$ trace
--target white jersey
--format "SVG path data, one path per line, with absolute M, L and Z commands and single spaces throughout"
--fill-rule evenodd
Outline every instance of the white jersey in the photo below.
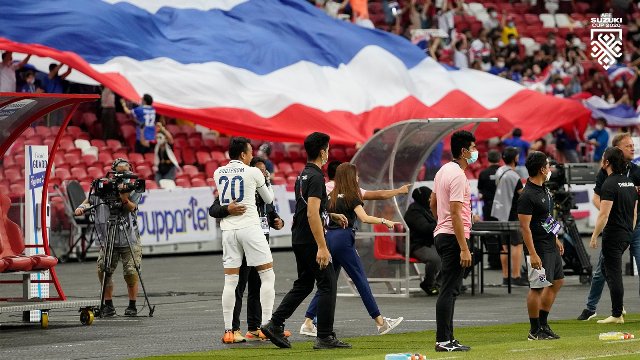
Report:
M 245 214 L 238 216 L 228 216 L 223 219 L 220 224 L 221 230 L 233 230 L 245 228 L 252 226 L 260 227 L 261 222 L 258 213 L 255 201 L 256 190 L 263 200 L 268 204 L 273 202 L 274 198 L 273 190 L 270 186 L 266 186 L 265 178 L 262 172 L 257 168 L 248 166 L 237 160 L 232 160 L 225 166 L 220 167 L 214 171 L 214 178 L 218 191 L 219 200 L 222 206 L 228 205 L 234 200 L 246 207 Z

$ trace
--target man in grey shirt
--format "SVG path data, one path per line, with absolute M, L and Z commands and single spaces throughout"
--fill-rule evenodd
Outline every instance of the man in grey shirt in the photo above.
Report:
M 491 212 L 491 216 L 495 218 L 499 221 L 517 221 L 517 202 L 519 195 L 522 191 L 523 187 L 520 176 L 516 171 L 516 167 L 519 159 L 520 150 L 515 147 L 507 147 L 503 152 L 503 158 L 505 165 L 501 166 L 496 172 L 496 191 Z M 503 285 L 507 285 L 509 275 L 512 279 L 512 285 L 521 286 L 528 286 L 528 280 L 520 277 L 520 270 L 522 258 L 523 246 L 523 239 L 517 231 L 511 233 L 509 244 L 505 241 L 502 245 L 502 250 L 503 254 L 500 255 L 502 267 L 503 279 Z M 510 244 L 511 248 L 511 269 L 508 269 L 507 248 Z
M 142 194 L 136 192 L 120 193 L 120 201 L 122 202 L 121 217 L 124 223 L 124 227 L 119 227 L 114 242 L 109 274 L 113 274 L 117 267 L 118 261 L 122 259 L 124 278 L 128 288 L 129 305 L 124 312 L 125 316 L 137 316 L 136 300 L 138 292 L 138 277 L 135 265 L 141 266 L 142 250 L 137 221 L 137 209 Z M 98 274 L 101 285 L 103 281 L 105 268 L 105 246 L 110 212 L 108 206 L 105 204 L 95 207 L 95 227 L 100 250 L 98 258 Z M 113 277 L 109 276 L 104 295 L 105 305 L 101 310 L 104 317 L 116 316 L 116 311 L 112 300 L 113 292 Z M 93 195 L 75 210 L 75 215 L 81 216 L 88 207 L 104 203 L 97 196 Z M 112 170 L 118 173 L 131 172 L 131 166 L 127 160 L 119 158 L 112 163 Z

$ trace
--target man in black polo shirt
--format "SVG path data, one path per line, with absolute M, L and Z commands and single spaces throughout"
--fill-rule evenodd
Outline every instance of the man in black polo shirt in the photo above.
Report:
M 289 348 L 292 346 L 284 334 L 284 323 L 294 312 L 308 295 L 313 291 L 315 282 L 319 296 L 317 319 L 317 337 L 314 349 L 348 348 L 352 346 L 337 339 L 333 331 L 337 289 L 337 279 L 331 263 L 331 256 L 324 236 L 323 221 L 330 217 L 336 222 L 346 226 L 347 220 L 344 215 L 326 213 L 327 195 L 324 180 L 324 175 L 321 169 L 328 161 L 330 136 L 315 131 L 305 139 L 304 146 L 308 156 L 308 163 L 297 179 L 295 186 L 296 206 L 292 227 L 292 245 L 296 260 L 298 277 L 290 291 L 286 294 L 279 307 L 273 312 L 271 321 L 262 327 L 262 331 L 276 347 Z
M 565 252 L 563 246 L 556 236 L 560 226 L 553 217 L 553 198 L 544 183 L 551 175 L 550 165 L 546 155 L 538 151 L 534 151 L 528 155 L 525 165 L 530 176 L 518 200 L 518 215 L 522 233 L 530 258 L 531 266 L 536 269 L 544 268 L 546 272 L 546 279 L 553 285 L 542 289 L 531 287 L 527 299 L 527 305 L 531 328 L 527 340 L 537 340 L 558 339 L 559 337 L 552 331 L 547 322 L 548 315 L 559 291 L 563 284 L 564 275 L 561 255 Z
M 619 324 L 624 323 L 623 312 L 623 303 L 624 291 L 622 277 L 622 255 L 629 245 L 637 217 L 637 193 L 633 182 L 625 175 L 626 167 L 623 153 L 619 148 L 613 147 L 605 151 L 601 164 L 608 176 L 602 185 L 600 199 L 600 210 L 590 244 L 593 249 L 597 248 L 597 238 L 602 231 L 602 253 L 603 261 L 601 270 L 605 277 L 610 290 L 612 305 L 612 315 L 603 320 L 599 320 L 598 323 L 614 323 Z
M 602 272 L 603 257 L 602 252 L 593 273 L 589 294 L 587 298 L 586 307 L 579 316 L 577 320 L 587 321 L 597 316 L 596 309 L 602 293 L 605 283 L 605 278 Z M 634 143 L 629 133 L 620 133 L 613 137 L 612 145 L 622 151 L 626 164 L 625 175 L 630 178 L 636 188 L 640 187 L 640 167 L 633 163 L 634 155 Z M 640 261 L 640 227 L 636 223 L 630 244 L 630 251 L 634 258 L 636 266 Z M 607 173 L 602 169 L 597 173 L 596 184 L 594 190 L 593 203 L 600 211 L 601 195 L 601 189 L 604 182 L 607 178 Z

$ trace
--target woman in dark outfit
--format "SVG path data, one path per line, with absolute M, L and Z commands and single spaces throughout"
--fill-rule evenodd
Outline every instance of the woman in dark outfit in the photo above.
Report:
M 608 176 L 602 185 L 600 210 L 590 244 L 591 248 L 597 248 L 597 239 L 602 231 L 602 247 L 603 265 L 602 270 L 610 291 L 612 306 L 612 315 L 605 319 L 597 321 L 600 323 L 624 323 L 623 312 L 623 303 L 624 291 L 622 277 L 622 255 L 629 246 L 637 216 L 637 191 L 631 179 L 624 175 L 626 168 L 626 162 L 621 149 L 614 147 L 606 149 L 601 162 L 602 168 L 606 171 Z
M 339 224 L 331 221 L 327 227 L 326 238 L 331 255 L 333 266 L 337 274 L 343 267 L 354 283 L 370 315 L 376 323 L 379 335 L 384 335 L 397 326 L 403 319 L 402 317 L 395 319 L 382 317 L 372 293 L 361 261 L 355 249 L 355 223 L 357 219 L 370 224 L 384 224 L 391 230 L 397 223 L 385 219 L 367 215 L 363 207 L 363 201 L 358 182 L 357 170 L 354 164 L 344 163 L 337 167 L 335 182 L 335 188 L 329 195 L 327 209 L 330 213 L 343 214 L 348 218 L 348 225 L 345 229 Z M 313 331 L 313 320 L 317 311 L 317 293 L 307 309 L 305 322 L 302 326 L 301 333 L 311 335 Z

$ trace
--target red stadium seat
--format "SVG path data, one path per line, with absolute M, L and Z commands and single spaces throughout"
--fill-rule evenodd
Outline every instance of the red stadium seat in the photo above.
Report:
M 211 154 L 211 158 L 212 160 L 217 162 L 220 164 L 226 163 L 227 161 L 226 157 L 224 153 L 220 151 L 213 151 Z
M 91 186 L 91 182 L 84 181 L 80 181 L 82 182 L 79 182 L 80 185 L 86 194 L 87 193 L 90 191 Z
M 143 155 L 139 153 L 129 153 L 128 155 L 128 159 L 130 162 L 136 166 L 141 165 L 146 163 L 145 159 Z
M 11 184 L 9 187 L 11 196 L 16 197 L 23 197 L 25 193 L 25 187 L 23 182 L 19 182 L 17 183 Z
M 191 186 L 191 184 L 189 180 L 184 178 L 176 178 L 175 182 L 177 187 L 190 188 Z
M 180 128 L 182 133 L 184 133 L 188 136 L 191 134 L 196 132 L 196 131 L 195 127 L 188 125 L 181 125 Z
M 189 137 L 187 141 L 189 146 L 194 150 L 197 150 L 201 148 L 203 144 L 202 139 L 197 137 Z
M 206 163 L 204 169 L 206 177 L 207 176 L 213 176 L 214 171 L 219 167 L 219 165 L 217 161 L 213 161 L 213 160 Z
M 196 162 L 195 151 L 190 148 L 186 147 L 187 148 L 182 149 L 182 162 L 187 165 L 194 165 Z
M 224 151 L 228 150 L 228 149 L 230 142 L 230 138 L 228 137 L 218 137 L 217 142 L 218 146 L 224 150 Z
M 191 181 L 191 186 L 194 187 L 205 187 L 207 186 L 206 181 L 200 178 L 193 178 Z
M 75 148 L 75 146 L 72 140 L 62 138 L 59 144 L 59 150 L 67 151 Z
M 153 173 L 152 169 L 145 165 L 141 165 L 136 167 L 135 171 L 141 179 L 151 179 L 154 174 Z
M 88 165 L 92 165 L 98 162 L 98 158 L 95 155 L 89 154 L 85 155 L 82 155 L 81 159 L 83 164 Z
M 71 176 L 69 170 L 65 168 L 56 168 L 55 173 L 55 177 L 62 180 L 66 180 L 70 178 Z
M 69 166 L 75 166 L 81 163 L 81 157 L 77 155 L 79 154 L 73 153 L 68 153 L 64 155 L 64 159 L 66 163 Z
M 31 137 L 35 135 L 35 129 L 31 127 L 27 127 L 20 136 L 23 138 L 27 138 Z
M 276 185 L 286 185 L 287 182 L 285 178 L 281 176 L 274 176 L 273 180 L 273 184 Z
M 345 151 L 346 156 L 348 161 L 350 161 L 357 152 L 357 149 L 353 148 L 346 148 Z
M 66 128 L 66 132 L 75 138 L 78 138 L 83 131 L 82 130 L 80 127 L 71 125 Z
M 293 162 L 292 165 L 293 171 L 298 172 L 298 173 L 302 171 L 305 167 L 306 166 L 305 163 L 299 162 Z
M 82 179 L 88 176 L 88 175 L 84 167 L 72 167 L 70 171 L 70 175 L 72 175 L 74 179 Z
M 207 149 L 209 150 L 207 151 L 211 151 L 217 148 L 217 143 L 215 139 L 209 138 L 205 138 L 207 139 L 203 139 L 203 147 Z
M 196 159 L 198 164 L 203 165 L 207 164 L 208 162 L 212 161 L 211 155 L 209 152 L 201 151 L 197 151 L 196 154 Z
M 146 190 L 150 190 L 157 189 L 159 188 L 157 184 L 154 180 L 146 180 L 145 183 Z
M 153 164 L 155 159 L 155 153 L 151 152 L 150 153 L 146 153 L 143 155 L 144 157 L 145 162 L 149 164 Z
M 40 136 L 43 137 L 48 137 L 52 135 L 51 130 L 49 127 L 43 126 L 36 126 L 35 129 L 35 133 Z
M 193 176 L 199 173 L 199 171 L 197 167 L 192 165 L 185 165 L 181 168 L 183 169 L 183 173 L 188 175 Z
M 286 162 L 281 162 L 277 164 L 277 170 L 282 173 L 287 174 L 293 171 L 293 169 L 290 163 Z
M 97 179 L 95 178 L 100 178 L 104 176 L 103 170 L 102 169 L 98 167 L 93 166 L 87 168 L 87 175 L 92 178 Z
M 90 139 L 90 144 L 95 147 L 98 148 L 99 151 L 102 151 L 108 148 L 105 141 L 100 139 L 92 139 L 91 141 Z
M 118 112 L 116 114 L 116 121 L 117 121 L 119 125 L 124 125 L 132 121 L 130 116 L 124 113 Z
M 114 159 L 113 159 L 112 155 L 108 152 L 100 152 L 98 155 L 98 162 L 102 163 L 104 165 L 111 165 Z
M 121 142 L 117 140 L 113 139 L 107 139 L 106 141 L 106 145 L 109 150 L 110 148 L 110 151 L 117 151 L 123 148 L 123 146 Z
M 213 178 L 207 178 L 205 179 L 207 186 L 212 187 L 216 187 L 216 186 L 215 182 Z

